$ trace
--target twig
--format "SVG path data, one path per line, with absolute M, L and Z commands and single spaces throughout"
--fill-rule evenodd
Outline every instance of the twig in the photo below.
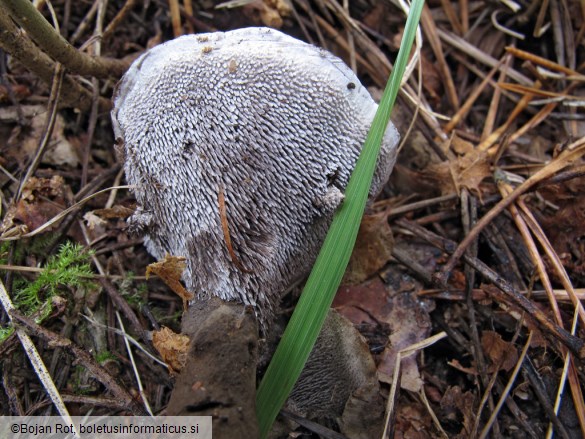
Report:
M 449 66 L 447 65 L 443 51 L 440 39 L 437 33 L 437 27 L 431 14 L 428 5 L 425 5 L 421 17 L 421 24 L 424 30 L 434 54 L 445 85 L 447 97 L 453 110 L 457 111 L 459 108 L 459 101 Z
M 33 158 L 29 166 L 25 175 L 20 182 L 18 189 L 14 198 L 15 203 L 19 201 L 22 191 L 28 180 L 34 173 L 41 161 L 43 155 L 51 137 L 57 116 L 57 108 L 60 96 L 64 74 L 64 70 L 60 64 L 56 64 L 51 90 L 51 93 L 47 107 L 47 120 L 43 130 L 43 134 Z
M 492 69 L 488 74 L 482 81 L 479 86 L 475 87 L 467 100 L 464 105 L 460 107 L 456 113 L 446 125 L 444 129 L 445 133 L 448 133 L 455 128 L 460 121 L 468 114 L 476 100 L 477 100 L 485 88 L 491 81 L 495 73 L 499 70 L 501 65 L 507 60 L 504 56 Z M 498 90 L 496 87 L 496 91 Z
M 486 139 L 493 130 L 498 110 L 500 106 L 500 102 L 502 94 L 502 90 L 501 87 L 495 87 L 492 99 L 491 100 L 489 108 L 483 128 L 481 138 L 482 141 Z M 512 57 L 504 57 L 505 61 L 502 69 L 500 69 L 500 73 L 498 81 L 498 84 L 502 83 L 505 79 L 507 75 L 507 72 L 510 67 L 512 61 Z
M 132 328 L 140 337 L 144 342 L 151 346 L 151 342 L 147 336 L 146 332 L 142 326 L 136 315 L 126 300 L 123 299 L 115 287 L 106 276 L 106 273 L 97 257 L 92 254 L 92 260 L 98 271 L 104 277 L 99 280 L 101 284 L 114 304 L 121 310 L 129 321 Z M 82 232 L 87 245 L 89 246 L 90 240 L 85 225 L 80 220 L 79 222 Z
M 127 0 L 123 7 L 120 9 L 116 15 L 110 22 L 107 26 L 104 32 L 103 31 L 102 41 L 107 41 L 113 34 L 113 33 L 120 23 L 122 22 L 135 6 L 138 2 L 138 0 Z
M 93 2 L 91 7 L 83 18 L 75 31 L 69 40 L 72 45 L 76 43 L 77 41 L 86 30 L 88 28 L 91 21 L 96 14 L 99 3 L 97 2 Z
M 318 423 L 298 415 L 290 411 L 285 409 L 281 409 L 280 414 L 284 417 L 289 419 L 295 422 L 304 427 L 310 431 L 316 433 L 320 437 L 324 439 L 349 439 L 344 435 L 336 432 Z
M 123 337 L 125 346 L 130 360 L 137 383 L 140 394 L 146 410 L 151 417 L 154 416 L 151 409 L 147 398 L 143 388 L 141 379 L 137 369 L 133 354 L 127 337 Z M 122 332 L 125 334 L 126 333 L 124 325 L 122 320 L 118 311 L 116 311 L 116 316 Z
M 25 327 L 35 335 L 47 341 L 53 346 L 60 346 L 71 352 L 75 359 L 78 361 L 117 398 L 124 402 L 127 408 L 132 411 L 135 415 L 143 415 L 144 411 L 128 392 L 120 385 L 117 382 L 88 352 L 78 346 L 70 340 L 44 328 L 37 324 L 29 318 L 24 316 L 14 309 L 9 313 L 15 321 Z
M 422 281 L 426 284 L 432 284 L 432 276 L 430 272 L 424 267 L 417 262 L 411 257 L 410 258 L 409 252 L 401 249 L 396 246 L 392 247 L 392 255 L 396 260 L 409 269 Z
M 466 41 L 462 38 L 442 29 L 438 29 L 438 33 L 441 39 L 480 62 L 490 67 L 495 67 L 499 61 L 481 51 L 476 47 Z M 513 69 L 510 69 L 507 75 L 519 83 L 525 85 L 531 85 L 533 82 L 526 76 Z
M 450 437 L 443 428 L 437 416 L 431 406 L 426 395 L 424 386 L 421 386 L 419 394 L 424 405 L 432 419 L 435 426 L 439 432 L 441 437 L 444 439 L 448 439 Z
M 0 241 L 9 241 L 32 237 L 44 231 L 59 221 L 73 211 L 80 208 L 85 203 L 99 195 L 108 191 L 119 189 L 127 189 L 131 186 L 120 186 L 116 187 L 113 187 L 101 190 L 84 198 L 61 212 L 57 215 L 49 220 L 41 226 L 34 230 L 23 234 L 15 235 L 8 233 L 10 230 L 4 235 L 0 236 Z
M 530 93 L 525 93 L 515 107 L 510 113 L 504 124 L 503 124 L 494 131 L 476 147 L 480 151 L 487 151 L 510 127 L 514 123 L 518 117 L 526 108 L 534 97 L 534 94 Z M 534 85 L 537 89 L 539 85 L 538 83 Z
M 558 256 L 526 204 L 521 200 L 517 200 L 517 204 L 521 211 L 513 203 L 509 208 L 533 260 L 537 268 L 540 279 L 545 288 L 558 325 L 563 328 L 563 322 L 557 301 L 553 292 L 551 283 L 542 259 L 539 254 L 535 243 L 530 232 L 537 238 L 544 250 L 561 280 L 575 307 L 575 319 L 578 314 L 583 322 L 585 318 L 585 311 L 582 304 L 577 298 L 570 280 Z M 583 401 L 583 395 L 574 365 L 571 361 L 570 355 L 565 354 L 565 362 L 570 363 L 569 380 L 577 414 L 582 430 L 585 434 L 585 405 Z M 512 189 L 509 185 L 501 181 L 498 186 L 503 195 L 510 193 Z M 573 322 L 571 334 L 575 336 L 576 322 Z
M 511 53 L 514 57 L 522 59 L 538 65 L 550 70 L 564 73 L 570 76 L 580 77 L 584 76 L 575 70 L 569 68 L 550 60 L 526 51 L 515 48 L 517 47 L 508 46 L 506 48 L 506 52 Z
M 155 356 L 151 353 L 137 341 L 126 332 L 109 326 L 105 324 L 99 322 L 93 318 L 83 314 L 82 315 L 85 319 L 93 325 L 97 327 L 102 328 L 119 335 L 123 338 L 128 342 L 132 344 L 153 361 L 164 367 L 166 370 L 167 364 Z
M 27 333 L 22 329 L 16 326 L 16 333 L 36 373 L 60 415 L 67 424 L 72 424 L 72 420 L 68 411 L 46 367 L 35 346 Z M 14 320 L 15 308 L 5 288 L 4 284 L 0 279 L 0 301 L 12 323 Z M 77 438 L 77 432 L 75 434 Z
M 532 339 L 532 330 L 529 334 L 526 342 L 519 359 L 505 388 L 497 404 L 495 409 L 489 419 L 487 423 L 481 433 L 479 437 L 481 439 L 485 439 L 491 428 L 503 404 L 508 396 L 512 386 L 514 383 L 520 369 L 525 358 Z
M 439 284 L 444 285 L 457 262 L 462 256 L 467 248 L 485 227 L 489 223 L 521 195 L 526 192 L 536 184 L 550 177 L 579 159 L 585 152 L 585 136 L 571 145 L 556 158 L 534 174 L 520 185 L 507 197 L 503 199 L 478 221 L 475 226 L 459 245 L 448 261 L 440 272 L 435 274 L 435 279 Z
M 491 377 L 487 384 L 484 384 L 485 389 L 479 405 L 472 429 L 469 435 L 470 438 L 477 438 L 477 432 L 481 418 L 481 413 L 483 412 L 485 405 L 492 397 L 492 391 L 498 376 L 499 370 L 498 366 L 494 372 L 493 372 Z M 493 413 L 493 407 L 492 410 Z
M 434 344 L 447 336 L 446 332 L 441 332 L 426 339 L 420 341 L 399 351 L 396 356 L 395 364 L 391 387 L 386 410 L 385 427 L 382 435 L 382 439 L 389 437 L 393 437 L 392 435 L 388 436 L 390 425 L 394 425 L 390 423 L 391 418 L 394 412 L 394 408 L 398 392 L 398 388 L 400 384 L 401 366 L 401 360 L 413 354 Z
M 0 46 L 8 53 L 20 62 L 24 67 L 32 72 L 47 84 L 51 84 L 55 68 L 55 63 L 30 40 L 22 35 L 18 28 L 9 17 L 8 13 L 0 1 Z M 91 94 L 68 75 L 65 75 L 63 84 L 61 98 L 62 106 L 66 107 L 68 106 L 78 108 L 82 110 L 88 110 L 91 105 Z M 100 111 L 108 111 L 111 107 L 110 101 L 102 98 L 100 101 Z
M 76 74 L 93 76 L 101 78 L 107 78 L 111 77 L 120 78 L 129 66 L 127 62 L 115 59 L 100 57 L 93 57 L 78 51 L 72 46 L 51 26 L 30 1 L 14 0 L 0 0 L 0 4 L 4 6 L 14 20 L 25 29 L 35 43 L 47 54 L 57 61 L 64 65 L 67 69 Z
M 451 26 L 457 35 L 462 35 L 463 33 L 461 22 L 458 17 L 454 7 L 451 1 L 447 0 L 441 0 L 441 4 L 445 14 Z
M 99 83 L 98 79 L 94 77 L 92 80 L 92 103 L 88 126 L 86 139 L 82 155 L 82 163 L 81 186 L 87 185 L 89 159 L 91 155 L 91 147 L 93 140 L 98 117 L 99 107 Z M 97 0 L 98 6 L 97 15 L 94 33 L 95 42 L 93 46 L 94 55 L 97 57 L 101 56 L 101 41 L 103 30 L 103 23 L 107 6 L 107 0 Z
M 475 268 L 479 273 L 496 287 L 488 288 L 484 287 L 484 291 L 495 300 L 503 305 L 511 303 L 516 307 L 526 312 L 526 318 L 529 318 L 541 325 L 541 329 L 555 340 L 560 342 L 579 358 L 585 358 L 585 342 L 579 338 L 572 335 L 549 319 L 549 317 L 529 300 L 516 290 L 513 286 L 480 260 L 464 255 L 465 262 Z M 415 234 L 435 246 L 451 254 L 456 248 L 456 243 L 450 240 L 437 235 L 411 221 L 401 219 L 396 221 L 396 224 Z M 556 347 L 556 342 L 552 344 Z
M 523 376 L 528 379 L 537 398 L 548 417 L 556 429 L 558 434 L 564 439 L 570 439 L 570 436 L 565 427 L 560 421 L 556 415 L 551 404 L 550 405 L 544 383 L 542 381 L 529 356 L 528 356 L 522 366 Z

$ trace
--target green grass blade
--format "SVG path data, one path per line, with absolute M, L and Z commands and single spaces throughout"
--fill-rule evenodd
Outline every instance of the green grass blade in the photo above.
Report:
M 382 140 L 400 85 L 412 47 L 424 0 L 414 0 L 406 24 L 403 38 L 398 56 L 363 148 L 347 186 L 343 204 L 336 213 L 323 245 L 298 303 L 257 392 L 256 404 L 261 439 L 266 437 L 278 413 L 288 397 L 301 372 L 312 349 L 345 271 L 356 239 L 362 216 L 364 211 Z

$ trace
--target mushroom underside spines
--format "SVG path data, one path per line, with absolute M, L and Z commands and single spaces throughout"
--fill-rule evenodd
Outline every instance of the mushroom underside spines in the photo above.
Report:
M 316 48 L 273 31 L 249 30 L 232 34 L 184 37 L 165 44 L 140 59 L 140 68 L 131 68 L 119 88 L 113 115 L 120 127 L 126 146 L 125 170 L 129 183 L 136 185 L 135 196 L 154 224 L 146 228 L 149 250 L 158 258 L 167 253 L 187 257 L 188 267 L 185 276 L 187 287 L 202 295 L 214 295 L 255 305 L 261 321 L 266 324 L 282 290 L 292 281 L 308 271 L 314 260 L 356 161 L 377 106 L 352 72 L 338 59 Z M 372 193 L 377 191 L 387 178 L 393 162 L 398 135 L 392 126 L 386 133 Z M 266 62 L 272 37 L 278 55 L 260 76 L 255 66 Z M 233 248 L 229 250 L 218 197 L 220 189 L 225 192 L 224 214 Z M 254 46 L 254 37 L 259 35 L 262 49 L 242 51 L 243 47 Z M 204 43 L 214 50 L 190 58 Z M 189 53 L 188 63 L 180 57 L 182 53 Z M 298 53 L 309 54 L 307 59 L 297 57 Z M 357 86 L 347 88 L 348 81 Z M 156 72 L 162 65 L 165 72 Z

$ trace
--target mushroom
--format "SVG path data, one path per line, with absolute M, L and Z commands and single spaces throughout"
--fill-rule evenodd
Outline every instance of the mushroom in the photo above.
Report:
M 308 272 L 314 262 L 336 209 L 343 200 L 343 194 L 378 106 L 352 71 L 338 58 L 326 51 L 269 28 L 248 28 L 233 31 L 184 36 L 150 49 L 135 61 L 118 85 L 112 115 L 116 139 L 124 161 L 125 171 L 139 205 L 129 221 L 132 228 L 144 234 L 147 250 L 158 259 L 168 254 L 186 257 L 187 267 L 183 275 L 187 288 L 202 298 L 215 296 L 253 306 L 262 328 L 266 330 L 283 291 Z M 398 133 L 391 123 L 385 134 L 370 194 L 375 196 L 387 180 L 395 160 Z

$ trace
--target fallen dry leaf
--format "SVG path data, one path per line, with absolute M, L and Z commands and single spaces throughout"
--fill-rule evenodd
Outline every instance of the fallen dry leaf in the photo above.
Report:
M 467 141 L 456 135 L 454 135 L 451 141 L 450 145 L 452 150 L 458 154 L 463 155 L 471 153 L 474 149 L 472 142 Z
M 381 400 L 380 387 L 375 383 L 366 383 L 356 390 L 348 399 L 343 412 L 342 416 L 338 419 L 340 430 L 343 434 L 349 438 L 356 439 L 368 439 L 374 437 L 380 437 L 381 424 L 380 420 L 383 409 L 378 411 L 378 407 L 383 407 L 383 401 Z
M 397 408 L 395 432 L 396 432 L 395 437 L 397 438 L 401 437 L 405 439 L 430 439 L 438 436 L 435 436 L 431 433 L 432 429 L 432 419 L 427 410 L 422 405 L 415 402 L 402 404 Z
M 574 282 L 585 280 L 585 242 L 583 238 L 585 234 L 585 178 L 576 178 L 560 184 L 548 185 L 539 189 L 539 193 L 547 200 L 559 207 L 553 211 L 553 215 L 541 215 L 539 220 L 548 238 Z M 555 278 L 555 271 L 551 270 L 553 278 Z
M 492 363 L 488 371 L 490 373 L 495 372 L 497 368 L 500 370 L 510 371 L 516 364 L 518 360 L 518 351 L 512 343 L 504 341 L 498 333 L 493 331 L 482 331 L 481 344 L 485 353 Z
M 443 414 L 442 418 L 458 423 L 461 416 L 463 417 L 463 427 L 460 433 L 455 437 L 468 437 L 473 427 L 474 417 L 475 397 L 471 391 L 463 392 L 459 386 L 453 386 L 448 388 L 444 394 L 440 404 Z
M 388 222 L 386 212 L 372 215 L 366 215 L 362 220 L 355 246 L 352 253 L 351 258 L 343 278 L 342 284 L 356 285 L 366 280 L 376 273 L 391 259 L 392 255 L 393 241 L 392 232 Z
M 155 263 L 149 264 L 146 270 L 146 278 L 148 279 L 151 273 L 155 274 L 159 277 L 182 299 L 184 308 L 186 311 L 188 305 L 188 301 L 193 299 L 195 296 L 184 288 L 180 281 L 182 274 L 186 266 L 185 258 L 167 255 L 164 260 Z
M 383 322 L 390 311 L 392 306 L 387 299 L 388 293 L 384 284 L 379 278 L 375 278 L 360 285 L 352 286 L 341 286 L 336 295 L 333 302 L 332 307 L 349 320 L 355 325 L 359 325 L 363 323 L 375 324 L 378 322 Z
M 158 331 L 153 331 L 153 344 L 154 346 L 160 354 L 162 359 L 167 365 L 171 374 L 176 374 L 181 371 L 186 361 L 188 350 L 190 340 L 188 336 L 181 334 L 177 334 L 167 327 L 163 327 Z
M 46 127 L 47 115 L 47 109 L 43 106 L 27 106 L 25 113 L 26 117 L 30 117 L 30 124 L 25 130 L 20 125 L 15 126 L 7 142 L 9 149 L 14 155 L 17 160 L 22 163 L 34 156 Z M 75 149 L 64 133 L 66 123 L 61 114 L 57 114 L 51 137 L 42 157 L 42 163 L 51 165 L 75 167 L 79 164 L 79 158 Z
M 84 214 L 83 218 L 86 223 L 86 224 L 90 231 L 94 231 L 97 227 L 98 230 L 102 228 L 107 224 L 105 220 L 104 220 L 98 216 L 92 211 L 91 211 Z
M 52 179 L 31 177 L 23 187 L 21 199 L 17 203 L 6 216 L 11 218 L 12 224 L 19 223 L 24 225 L 29 232 L 41 226 L 58 214 L 69 205 L 72 196 L 70 188 L 66 185 L 64 179 L 60 176 L 53 176 Z
M 462 188 L 466 188 L 479 196 L 481 195 L 479 188 L 480 183 L 487 177 L 491 175 L 490 168 L 491 164 L 489 155 L 484 151 L 474 149 L 453 160 L 446 161 L 439 164 L 432 164 L 427 169 L 427 173 L 433 177 L 440 188 L 442 194 L 449 194 L 455 192 L 459 193 Z
M 389 338 L 390 343 L 384 350 L 378 369 L 378 376 L 381 381 L 392 384 L 397 353 L 421 341 L 429 336 L 431 327 L 430 317 L 426 311 L 410 293 L 403 293 L 396 296 L 393 301 L 393 308 L 391 313 L 388 317 L 389 321 L 395 322 L 392 326 L 392 332 Z M 419 392 L 423 384 L 418 367 L 416 354 L 401 359 L 401 388 L 414 392 Z
M 363 323 L 384 323 L 388 325 L 391 333 L 388 345 L 382 354 L 378 368 L 378 379 L 386 383 L 391 383 L 393 378 L 396 356 L 400 350 L 404 349 L 428 337 L 431 327 L 428 311 L 415 296 L 410 288 L 399 288 L 396 292 L 390 287 L 385 285 L 379 278 L 375 278 L 370 281 L 358 286 L 344 286 L 340 288 L 333 302 L 333 307 L 356 325 Z M 418 369 L 416 354 L 403 359 L 401 365 L 402 374 L 401 387 L 414 392 L 420 390 L 422 383 Z

